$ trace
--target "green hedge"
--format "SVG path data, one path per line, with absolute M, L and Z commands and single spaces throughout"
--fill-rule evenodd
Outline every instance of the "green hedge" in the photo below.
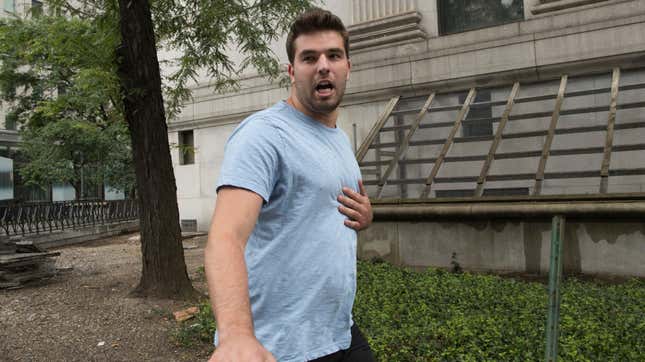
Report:
M 464 273 L 457 274 L 435 269 L 418 272 L 394 267 L 386 263 L 358 262 L 358 288 L 354 311 L 354 319 L 368 339 L 378 360 L 390 362 L 423 361 L 539 361 L 544 359 L 547 298 L 547 286 L 537 282 L 529 282 L 495 276 Z M 568 279 L 563 284 L 559 346 L 559 356 L 561 361 L 645 361 L 645 281 L 636 279 L 620 284 L 601 284 Z M 175 339 L 186 347 L 196 341 L 210 344 L 215 326 L 209 304 L 206 300 L 201 306 L 197 318 L 186 321 L 174 333 Z
M 523 361 L 544 360 L 547 286 L 536 282 L 528 282 L 488 275 L 458 274 L 432 269 L 420 273 L 394 267 L 386 263 L 358 262 L 358 289 L 354 313 L 355 320 L 367 337 L 379 361 Z M 618 285 L 603 285 L 569 279 L 563 283 L 559 356 L 564 361 L 645 361 L 645 281 L 634 280 Z

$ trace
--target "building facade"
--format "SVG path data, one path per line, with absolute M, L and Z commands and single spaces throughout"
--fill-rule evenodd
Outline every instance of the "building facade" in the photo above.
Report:
M 418 198 L 424 193 L 425 183 L 421 181 L 434 172 L 433 167 L 454 126 L 454 121 L 473 87 L 476 92 L 452 140 L 442 166 L 435 172 L 433 186 L 425 198 L 471 196 L 477 189 L 477 182 L 514 84 L 521 83 L 517 98 L 552 94 L 548 99 L 526 99 L 514 105 L 513 114 L 534 115 L 509 122 L 504 132 L 525 133 L 526 137 L 502 138 L 497 147 L 497 153 L 530 153 L 530 157 L 495 158 L 488 166 L 489 177 L 480 193 L 487 195 L 536 195 L 535 177 L 499 177 L 505 174 L 535 174 L 540 167 L 540 152 L 549 136 L 549 126 L 563 75 L 567 76 L 565 91 L 568 95 L 561 105 L 558 127 L 600 127 L 607 124 L 607 110 L 599 108 L 609 107 L 613 69 L 620 69 L 620 86 L 643 83 L 645 75 L 641 69 L 645 64 L 645 0 L 562 0 L 556 1 L 524 0 L 472 1 L 355 0 L 351 1 L 327 1 L 324 6 L 340 16 L 350 30 L 352 70 L 338 124 L 349 135 L 357 150 L 395 97 L 400 97 L 384 127 L 408 129 L 430 94 L 437 93 L 429 108 L 438 110 L 424 116 L 403 157 L 423 161 L 394 164 L 387 182 L 380 182 L 397 147 L 379 149 L 372 144 L 361 163 L 371 197 Z M 181 219 L 201 230 L 207 229 L 216 198 L 214 187 L 226 140 L 236 125 L 248 115 L 287 97 L 289 91 L 250 73 L 237 93 L 216 94 L 204 83 L 193 88 L 194 101 L 186 106 L 180 116 L 169 124 L 169 136 L 173 144 L 194 146 L 195 154 L 188 154 L 175 147 L 173 154 Z M 542 194 L 586 194 L 599 192 L 598 180 L 590 180 L 584 175 L 603 163 L 603 152 L 581 153 L 562 151 L 554 154 L 541 169 L 548 177 L 538 186 Z M 616 129 L 613 143 L 626 148 L 611 155 L 612 166 L 622 169 L 645 169 L 645 155 L 638 147 L 632 147 L 643 134 L 642 124 Z M 603 147 L 607 134 L 599 129 L 555 132 L 550 141 L 553 149 Z M 645 192 L 645 177 L 635 170 L 611 177 L 606 193 Z M 632 107 L 616 111 L 616 124 L 637 122 L 642 108 Z M 387 145 L 400 144 L 406 133 L 382 133 L 378 142 Z M 620 101 L 633 102 L 643 98 L 642 89 L 621 90 Z M 276 42 L 274 50 L 286 64 L 283 42 Z M 593 108 L 585 112 L 575 112 L 580 107 Z M 568 170 L 579 174 L 557 175 Z M 599 89 L 606 89 L 604 94 L 592 93 Z

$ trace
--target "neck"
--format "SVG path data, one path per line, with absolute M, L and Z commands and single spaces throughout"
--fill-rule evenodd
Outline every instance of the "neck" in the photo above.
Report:
M 294 94 L 291 94 L 286 102 L 302 113 L 317 121 L 330 128 L 336 128 L 336 122 L 338 115 L 338 108 L 329 113 L 318 113 L 311 111 L 302 105 Z

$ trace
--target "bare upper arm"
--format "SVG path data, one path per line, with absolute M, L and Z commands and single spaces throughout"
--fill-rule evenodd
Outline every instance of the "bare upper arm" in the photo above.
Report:
M 229 187 L 224 186 L 218 190 L 216 205 L 209 232 L 209 243 L 216 241 L 225 241 L 233 242 L 244 247 L 256 223 L 263 201 L 262 197 L 256 193 L 243 188 Z

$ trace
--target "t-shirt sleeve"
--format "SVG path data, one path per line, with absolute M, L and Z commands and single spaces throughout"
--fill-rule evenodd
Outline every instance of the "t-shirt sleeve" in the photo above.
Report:
M 245 120 L 231 135 L 226 144 L 224 157 L 216 187 L 217 191 L 223 186 L 229 186 L 247 189 L 261 196 L 265 203 L 268 201 L 278 177 L 280 157 L 280 149 L 282 141 L 276 128 L 266 120 L 257 118 Z

